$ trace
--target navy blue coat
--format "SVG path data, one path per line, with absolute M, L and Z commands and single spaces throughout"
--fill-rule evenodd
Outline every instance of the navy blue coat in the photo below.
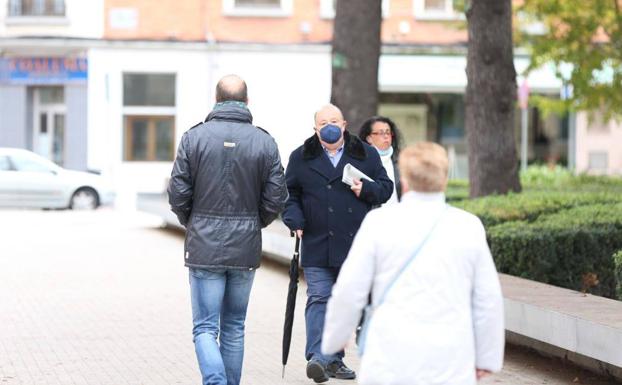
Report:
M 283 220 L 290 230 L 303 229 L 301 257 L 303 267 L 341 267 L 351 246 L 354 236 L 366 214 L 372 207 L 386 202 L 392 194 L 393 184 L 387 175 L 376 150 L 356 137 L 345 131 L 344 136 L 344 151 L 337 167 L 333 166 L 315 134 L 307 139 L 303 145 L 291 153 L 285 175 L 289 196 L 283 216 Z M 353 165 L 371 178 L 375 182 L 364 181 L 361 193 L 358 199 L 349 186 L 341 181 L 344 166 L 349 163 Z

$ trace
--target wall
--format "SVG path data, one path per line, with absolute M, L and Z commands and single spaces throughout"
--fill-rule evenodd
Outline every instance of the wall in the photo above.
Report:
M 206 4 L 214 1 L 199 1 L 159 0 L 155 2 L 151 0 L 106 0 L 104 17 L 105 21 L 105 37 L 109 39 L 147 39 L 180 40 L 205 40 Z
M 599 118 L 590 119 L 589 115 L 585 111 L 577 114 L 576 159 L 576 172 L 587 172 L 593 174 L 605 174 L 622 176 L 622 124 L 612 121 L 604 123 Z M 590 155 L 595 153 L 606 154 L 607 160 L 607 165 L 606 169 L 595 168 L 594 164 L 590 165 Z
M 286 11 L 282 16 L 243 16 L 227 14 L 223 0 L 160 0 L 157 7 L 153 5 L 153 0 L 106 0 L 105 9 L 105 37 L 111 39 L 155 39 L 178 40 L 205 40 L 222 42 L 285 43 L 328 43 L 332 38 L 332 16 L 324 10 L 329 9 L 331 0 L 285 0 L 291 4 L 291 11 Z M 421 19 L 415 15 L 414 4 L 415 0 L 383 0 L 386 4 L 382 29 L 383 42 L 391 44 L 436 44 L 441 45 L 465 43 L 467 35 L 459 18 L 448 20 Z M 125 25 L 115 27 L 111 17 L 119 22 Z M 111 16 L 111 10 L 117 14 Z
M 87 108 L 88 92 L 85 85 L 67 85 L 65 88 L 65 99 L 67 108 L 65 140 L 66 146 L 65 152 L 66 157 L 63 167 L 78 170 L 87 170 Z
M 192 49 L 164 49 L 152 50 L 131 45 L 125 48 L 97 48 L 89 51 L 90 70 L 88 88 L 88 167 L 101 170 L 112 177 L 119 192 L 119 202 L 121 206 L 132 206 L 135 192 L 161 192 L 172 167 L 172 162 L 123 162 L 123 135 L 122 74 L 126 72 L 161 72 L 176 73 L 176 147 L 184 131 L 204 119 L 214 103 L 214 91 L 217 80 L 226 74 L 237 73 L 247 81 L 249 88 L 250 109 L 254 116 L 254 123 L 268 130 L 278 143 L 285 163 L 291 151 L 313 133 L 313 113 L 319 106 L 328 102 L 330 93 L 330 67 L 329 54 L 326 48 L 303 52 L 265 48 L 259 53 L 243 49 L 223 49 L 218 52 Z
M 27 88 L 23 86 L 0 85 L 0 147 L 14 147 L 27 148 L 26 122 L 27 116 Z

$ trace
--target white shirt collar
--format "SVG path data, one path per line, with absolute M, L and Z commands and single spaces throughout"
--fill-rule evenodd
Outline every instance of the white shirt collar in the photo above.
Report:
M 345 142 L 336 150 L 335 154 L 342 152 L 344 148 Z M 330 155 L 330 153 L 328 149 L 322 144 L 321 145 L 322 147 L 325 152 L 329 155 Z
M 402 195 L 401 200 L 403 202 L 432 202 L 445 203 L 446 199 L 444 192 L 433 192 L 429 193 L 425 192 L 410 191 Z

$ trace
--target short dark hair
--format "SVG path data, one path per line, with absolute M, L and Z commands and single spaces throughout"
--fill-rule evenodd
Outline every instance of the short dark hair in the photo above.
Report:
M 383 116 L 373 116 L 365 121 L 360 128 L 358 136 L 360 139 L 367 143 L 367 138 L 371 133 L 373 124 L 378 122 L 382 122 L 388 124 L 390 128 L 392 137 L 392 145 L 394 153 L 392 157 L 396 161 L 398 156 L 401 149 L 401 135 L 396 125 L 390 118 Z
M 246 82 L 240 79 L 240 84 L 236 87 L 231 86 L 231 84 L 226 83 L 222 81 L 222 80 L 218 82 L 216 89 L 216 102 L 237 101 L 247 103 L 248 99 Z

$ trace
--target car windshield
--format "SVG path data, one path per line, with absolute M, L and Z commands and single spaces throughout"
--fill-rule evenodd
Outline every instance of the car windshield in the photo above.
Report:
M 17 170 L 23 172 L 36 172 L 49 173 L 54 171 L 53 166 L 44 159 L 38 159 L 34 157 L 19 155 L 12 155 L 11 159 Z

